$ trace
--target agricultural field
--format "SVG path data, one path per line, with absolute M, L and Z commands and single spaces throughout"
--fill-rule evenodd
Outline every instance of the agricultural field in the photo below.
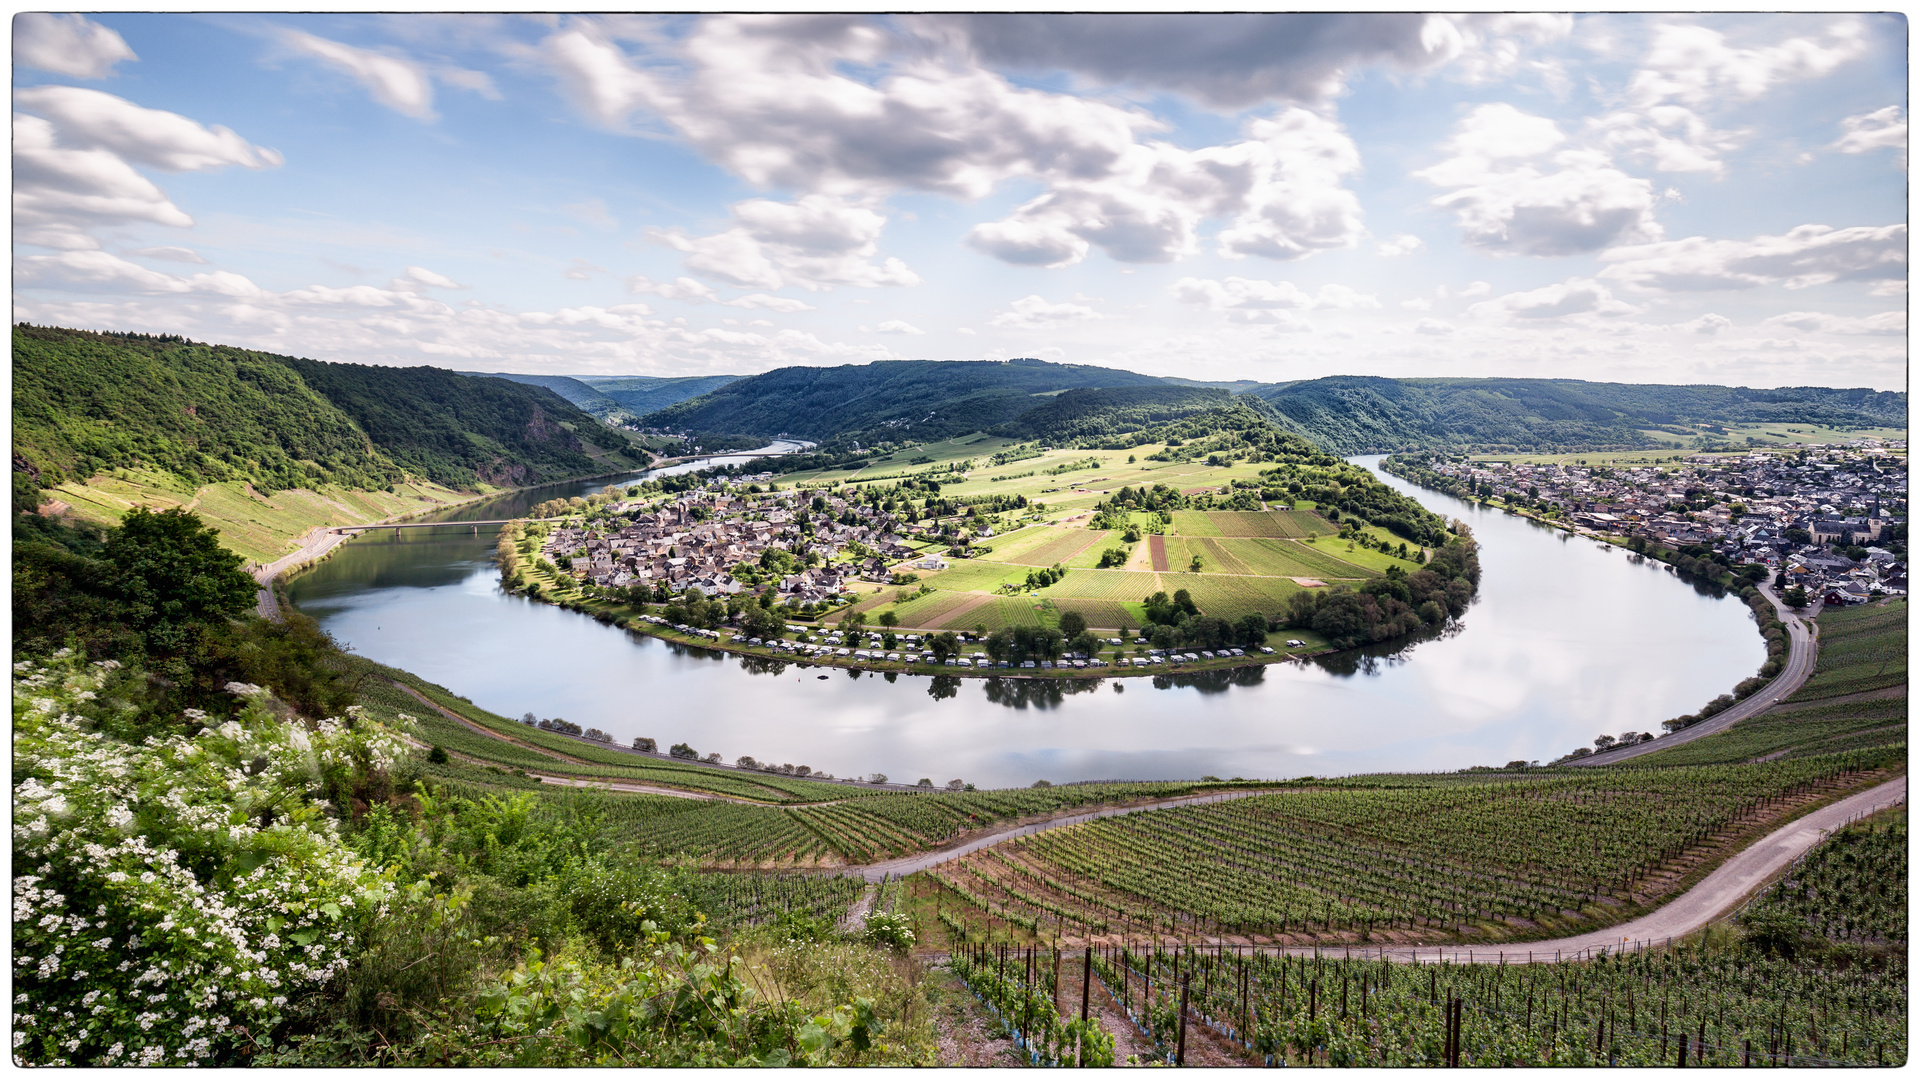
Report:
M 1908 604 L 1904 597 L 1845 609 L 1829 609 L 1818 616 L 1819 654 L 1815 673 L 1791 699 L 1796 702 L 1886 689 L 1907 684 L 1908 638 L 1907 634 Z
M 1081 568 L 1090 569 L 1097 568 L 1104 552 L 1110 549 L 1117 548 L 1131 552 L 1137 545 L 1123 540 L 1123 532 L 1115 530 L 1100 531 L 1096 530 L 1089 533 L 1096 539 L 1071 558 L 1062 561 L 1063 565 L 1069 568 Z
M 1877 781 L 1905 760 L 1882 750 L 1745 766 L 1660 769 L 1622 767 L 1580 775 L 1479 777 L 1478 781 L 1409 776 L 1367 788 L 1367 777 L 1214 804 L 1181 807 L 1066 827 L 982 851 L 936 868 L 937 874 L 984 905 L 1060 925 L 1063 931 L 1098 935 L 1166 932 L 1233 935 L 1242 940 L 1304 944 L 1367 941 L 1520 941 L 1597 928 L 1632 917 L 1688 884 L 1721 856 L 1821 800 Z
M 104 525 L 116 524 L 135 505 L 158 509 L 183 506 L 191 509 L 218 531 L 221 545 L 255 563 L 270 563 L 293 549 L 293 541 L 316 527 L 368 523 L 398 515 L 431 510 L 472 499 L 477 496 L 421 481 L 393 485 L 393 491 L 360 491 L 326 484 L 320 490 L 290 489 L 263 496 L 242 480 L 194 487 L 169 474 L 142 469 L 121 468 L 83 482 L 71 481 L 52 491 L 49 496 L 69 505 L 77 516 Z

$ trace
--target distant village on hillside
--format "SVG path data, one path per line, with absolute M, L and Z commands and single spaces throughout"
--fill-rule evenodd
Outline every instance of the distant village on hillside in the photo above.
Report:
M 696 587 L 706 596 L 726 595 L 774 584 L 780 601 L 819 607 L 836 603 L 855 578 L 884 583 L 892 577 L 891 565 L 912 559 L 930 571 L 946 567 L 937 554 L 924 554 L 935 539 L 948 544 L 992 535 L 992 527 L 983 521 L 962 532 L 954 523 L 914 522 L 879 507 L 817 492 L 772 492 L 771 474 L 713 480 L 664 502 L 633 501 L 611 505 L 608 518 L 579 527 L 554 529 L 543 545 L 543 553 L 556 564 L 599 587 L 622 589 L 637 586 L 677 594 Z
M 1642 537 L 1681 549 L 1704 548 L 1734 565 L 1757 564 L 1806 589 L 1810 597 L 1830 605 L 1861 603 L 1878 594 L 1906 594 L 1907 469 L 1903 443 L 1864 439 L 1843 447 L 1811 448 L 1798 454 L 1757 452 L 1741 456 L 1695 455 L 1680 463 L 1642 466 L 1526 463 L 1432 458 L 1425 467 L 1467 485 L 1470 494 L 1489 495 L 1536 508 L 1596 533 Z

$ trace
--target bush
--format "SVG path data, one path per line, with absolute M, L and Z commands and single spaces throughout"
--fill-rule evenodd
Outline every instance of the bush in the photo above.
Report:
M 300 997 L 324 985 L 343 969 L 373 914 L 394 896 L 394 885 L 343 844 L 316 793 L 359 769 L 385 770 L 402 758 L 406 743 L 362 716 L 351 729 L 334 719 L 308 729 L 276 720 L 259 688 L 232 684 L 243 703 L 231 721 L 188 714 L 201 731 L 129 742 L 103 734 L 104 720 L 128 707 L 97 696 L 114 662 L 86 666 L 64 652 L 45 665 L 17 664 L 14 692 L 14 858 L 21 875 L 15 878 L 15 1057 L 26 1065 L 239 1064 L 254 1046 L 266 1044 Z
M 868 916 L 862 936 L 866 942 L 904 951 L 911 948 L 916 939 L 911 916 L 903 912 L 874 913 Z

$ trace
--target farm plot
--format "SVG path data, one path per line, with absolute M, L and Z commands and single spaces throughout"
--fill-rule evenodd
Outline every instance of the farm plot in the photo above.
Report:
M 1300 568 L 1295 573 L 1321 578 L 1342 578 L 1351 579 L 1372 576 L 1373 571 L 1308 544 L 1292 540 L 1273 541 L 1269 540 L 1255 540 L 1257 544 L 1271 544 L 1276 554 L 1282 554 Z
M 1122 601 L 1138 601 L 1161 588 L 1158 577 L 1150 573 L 1107 570 L 1077 570 L 1070 573 L 1057 584 L 1036 594 L 1062 601 L 1077 598 Z
M 978 591 L 990 592 L 1003 583 L 1024 581 L 1026 571 L 1013 569 L 1004 564 L 985 560 L 951 559 L 947 570 L 922 575 L 922 580 L 935 588 L 956 592 Z
M 1037 566 L 1050 566 L 1056 563 L 1065 563 L 1083 551 L 1087 550 L 1098 542 L 1103 534 L 1094 531 L 1078 530 L 1061 530 L 1062 535 L 1045 544 L 1030 550 L 1020 562 Z
M 892 609 L 904 627 L 930 627 L 939 625 L 942 619 L 963 607 L 971 606 L 981 598 L 978 594 L 952 592 L 937 590 L 929 594 L 912 599 Z
M 1302 588 L 1288 579 L 1204 574 L 1170 574 L 1165 576 L 1165 587 L 1169 593 L 1185 588 L 1195 603 L 1206 615 L 1234 619 L 1252 613 L 1271 615 L 1283 610 L 1287 596 Z
M 1366 576 L 1359 567 L 1341 566 L 1336 569 L 1334 563 L 1325 559 L 1309 561 L 1311 556 L 1300 556 L 1301 551 L 1312 552 L 1291 541 L 1266 538 L 1249 538 L 1235 542 L 1234 553 L 1254 574 L 1282 577 L 1313 577 L 1356 578 Z
M 1209 513 L 1200 511 L 1174 511 L 1173 516 L 1173 528 L 1180 536 L 1221 536 L 1222 532 Z
M 1148 537 L 1149 550 L 1153 571 L 1164 571 L 1169 568 L 1169 564 L 1166 538 L 1158 533 Z
M 1056 616 L 1071 611 L 1077 612 L 1084 617 L 1089 627 L 1097 629 L 1116 629 L 1120 627 L 1137 625 L 1140 620 L 1132 616 L 1122 602 L 1107 600 L 1094 600 L 1070 598 L 1062 598 L 1057 601 Z
M 1070 568 L 1096 568 L 1104 551 L 1116 547 L 1129 551 L 1135 546 L 1122 540 L 1120 531 L 1098 530 L 1089 533 L 1094 539 L 1089 545 L 1072 557 L 1061 561 L 1063 565 Z
M 997 562 L 1033 564 L 1033 560 L 1024 557 L 1028 552 L 1058 539 L 1070 531 L 1065 529 L 1047 526 L 1031 526 L 1008 534 L 992 538 L 986 543 L 993 548 L 992 555 L 984 556 L 987 560 Z M 1045 562 L 1034 565 L 1051 565 Z
M 984 598 L 983 603 L 954 611 L 938 627 L 942 629 L 971 629 L 982 624 L 990 631 L 1008 627 L 1022 626 L 1037 627 L 1042 624 L 1040 612 L 1036 609 L 1041 602 L 1024 596 L 1016 597 L 997 596 Z
M 1212 572 L 1240 575 L 1259 574 L 1235 554 L 1243 544 L 1211 538 L 1193 538 L 1188 541 L 1189 549 L 1201 556 L 1207 569 Z
M 1335 532 L 1329 524 L 1310 513 L 1294 511 L 1241 512 L 1226 511 L 1209 511 L 1205 515 L 1216 531 L 1213 535 L 1228 537 L 1260 537 L 1287 538 Z

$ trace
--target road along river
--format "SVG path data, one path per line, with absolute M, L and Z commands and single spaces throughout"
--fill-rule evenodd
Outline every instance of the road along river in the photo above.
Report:
M 1740 600 L 1703 595 L 1655 562 L 1381 476 L 1441 515 L 1468 521 L 1480 543 L 1484 574 L 1479 598 L 1461 621 L 1427 640 L 1209 675 L 1074 682 L 944 679 L 811 670 L 672 645 L 502 592 L 490 561 L 496 531 L 373 533 L 348 542 L 288 587 L 292 601 L 359 654 L 421 674 L 499 714 L 555 716 L 608 731 L 623 742 L 637 736 L 689 743 L 700 752 L 804 764 L 842 776 L 880 771 L 896 781 L 965 779 L 982 787 L 1097 779 L 1268 778 L 1381 771 L 1429 771 L 1556 757 L 1603 734 L 1651 729 L 1728 691 L 1765 661 L 1764 643 Z M 443 521 L 512 518 L 545 499 L 600 490 L 602 480 L 519 492 L 445 513 Z

